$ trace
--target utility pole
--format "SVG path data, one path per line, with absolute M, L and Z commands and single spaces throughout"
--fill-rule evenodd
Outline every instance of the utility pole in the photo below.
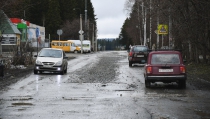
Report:
M 85 0 L 85 37 L 86 39 L 88 34 L 87 31 L 87 0 Z M 88 38 L 88 40 L 89 40 L 89 39 Z
M 172 36 L 171 32 L 172 26 L 171 13 L 171 5 L 169 8 L 169 50 L 171 47 Z
M 159 8 L 157 8 L 157 30 L 159 25 Z M 157 33 L 157 46 L 156 49 L 159 49 L 159 34 Z M 159 3 L 158 3 L 158 7 L 159 7 Z M 159 0 L 158 1 L 159 2 Z
M 142 0 L 142 25 L 145 25 L 144 24 L 144 4 Z M 143 30 L 143 26 L 142 27 Z M 143 34 L 143 33 L 142 32 L 142 34 Z
M 144 32 L 144 38 L 143 45 L 146 45 L 147 40 L 146 35 L 147 37 L 146 32 L 146 19 L 147 13 L 147 9 L 144 5 L 144 3 L 142 0 L 142 19 Z M 145 8 L 144 9 L 144 7 L 145 7 Z
M 82 24 L 82 14 L 80 14 L 80 33 L 81 47 L 81 55 L 83 52 L 83 37 L 84 39 L 83 35 Z
M 147 12 L 147 8 L 145 7 L 144 22 L 144 46 L 145 46 L 147 41 L 146 38 L 146 20 Z
M 151 38 L 152 34 L 152 22 L 151 24 L 152 20 L 151 13 L 152 9 L 152 5 L 151 4 L 152 4 L 152 0 L 150 0 L 150 39 L 149 38 L 150 46 L 151 50 L 152 48 L 152 43 L 151 39 L 153 38 Z
M 84 34 L 83 36 L 84 31 L 82 29 L 82 17 L 81 10 L 78 8 L 74 8 L 73 10 L 79 9 L 80 11 L 80 28 L 79 35 L 80 33 L 79 37 L 81 42 L 81 55 L 83 52 L 83 44 Z
M 139 32 L 140 44 L 142 45 L 141 35 L 141 31 L 140 18 L 140 5 L 138 5 L 138 22 L 139 20 L 138 26 Z
M 92 40 L 92 46 L 94 52 L 94 32 L 95 32 L 94 28 L 94 24 L 93 22 L 93 27 Z

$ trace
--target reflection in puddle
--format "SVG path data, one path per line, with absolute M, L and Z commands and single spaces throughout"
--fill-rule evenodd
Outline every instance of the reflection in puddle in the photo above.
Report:
M 38 93 L 39 89 L 39 77 L 40 76 L 36 75 L 36 90 Z
M 61 79 L 61 75 L 57 75 L 57 79 L 56 77 L 57 81 L 57 86 L 60 87 Z

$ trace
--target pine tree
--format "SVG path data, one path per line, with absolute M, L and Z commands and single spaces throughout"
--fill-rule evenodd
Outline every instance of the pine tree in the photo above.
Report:
M 59 30 L 62 22 L 60 14 L 61 13 L 60 11 L 59 0 L 49 0 L 49 6 L 47 14 L 46 31 L 46 35 L 49 34 L 50 34 L 52 40 L 53 39 L 58 39 L 57 32 L 58 28 Z

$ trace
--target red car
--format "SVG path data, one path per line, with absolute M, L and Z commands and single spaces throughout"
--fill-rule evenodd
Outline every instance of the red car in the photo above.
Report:
M 178 83 L 179 87 L 182 88 L 186 88 L 186 81 L 187 79 L 186 68 L 183 61 L 181 53 L 178 51 L 153 51 L 149 53 L 147 63 L 144 68 L 145 69 L 144 72 L 145 84 L 146 88 L 150 87 L 151 85 L 151 83 L 158 82 L 169 83 L 174 82 Z

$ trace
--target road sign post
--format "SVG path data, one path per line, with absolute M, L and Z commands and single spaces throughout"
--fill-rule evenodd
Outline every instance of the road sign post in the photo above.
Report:
M 37 57 L 38 55 L 38 40 L 40 33 L 39 28 L 36 28 L 36 32 L 37 44 Z
M 83 36 L 84 31 L 82 30 L 81 30 L 79 32 L 80 35 L 79 35 L 81 43 L 81 53 L 83 53 L 83 44 L 84 34 Z
M 59 42 L 60 40 L 60 34 L 61 36 L 63 32 L 60 28 L 58 31 L 57 29 L 57 33 L 59 36 Z

